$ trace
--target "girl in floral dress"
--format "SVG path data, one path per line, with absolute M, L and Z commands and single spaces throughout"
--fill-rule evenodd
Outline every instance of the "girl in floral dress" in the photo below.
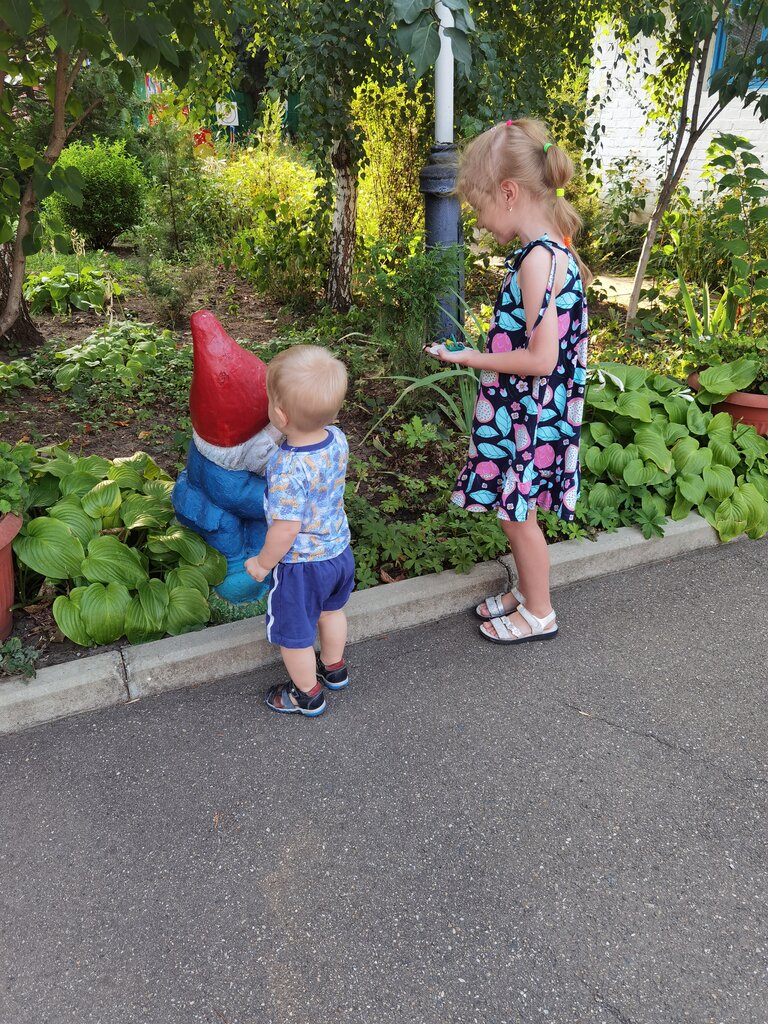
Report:
M 548 548 L 537 518 L 537 507 L 548 509 L 564 520 L 572 520 L 579 491 L 579 444 L 585 386 L 588 330 L 584 289 L 592 277 L 573 249 L 571 239 L 582 222 L 564 194 L 574 169 L 568 154 L 547 139 L 546 128 L 538 122 L 524 119 L 500 123 L 470 142 L 461 160 L 458 193 L 476 210 L 478 227 L 487 229 L 502 246 L 517 238 L 523 243 L 506 261 L 506 273 L 496 302 L 484 353 L 469 347 L 453 351 L 441 344 L 430 349 L 438 359 L 481 370 L 467 463 L 460 475 L 451 501 L 470 512 L 495 511 L 508 539 L 517 570 L 517 588 L 490 598 L 476 608 L 482 635 L 492 642 L 510 644 L 555 637 L 559 627 L 550 601 Z

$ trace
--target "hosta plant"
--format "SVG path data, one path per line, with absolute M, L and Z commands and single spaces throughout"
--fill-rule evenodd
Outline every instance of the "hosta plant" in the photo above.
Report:
M 51 609 L 61 631 L 79 646 L 110 644 L 125 635 L 130 643 L 140 643 L 197 629 L 209 620 L 208 589 L 225 578 L 226 562 L 222 555 L 204 543 L 198 535 L 176 523 L 170 497 L 174 482 L 144 453 L 112 461 L 96 456 L 78 458 L 62 448 L 55 448 L 36 463 L 28 505 L 31 515 L 13 545 L 17 561 L 59 591 Z
M 60 265 L 48 271 L 29 275 L 23 286 L 23 294 L 33 314 L 49 311 L 55 315 L 65 316 L 74 308 L 83 311 L 101 310 L 108 302 L 122 294 L 123 289 L 110 272 L 90 267 L 83 267 L 76 271 L 69 271 Z
M 631 522 L 641 526 L 646 536 L 661 535 L 665 518 L 682 519 L 695 509 L 711 523 L 724 541 L 745 533 L 754 540 L 768 532 L 768 440 L 757 434 L 753 427 L 735 423 L 727 413 L 712 414 L 690 391 L 671 378 L 635 366 L 601 364 L 591 369 L 586 401 L 586 420 L 582 435 L 581 462 L 585 487 L 583 499 L 593 523 L 608 526 Z
M 77 384 L 86 386 L 95 382 L 113 387 L 117 384 L 119 390 L 130 392 L 145 372 L 159 358 L 166 362 L 176 353 L 176 343 L 172 333 L 147 324 L 126 321 L 113 323 L 100 328 L 78 344 L 56 352 L 55 358 L 62 363 L 55 375 L 57 387 L 66 393 Z

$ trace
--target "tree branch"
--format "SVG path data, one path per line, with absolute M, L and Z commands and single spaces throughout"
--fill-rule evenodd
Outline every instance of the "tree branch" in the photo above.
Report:
M 72 70 L 67 79 L 66 84 L 66 94 L 68 96 L 72 89 L 75 80 L 82 66 L 87 55 L 86 51 L 82 50 L 76 59 Z
M 669 169 L 674 169 L 681 149 L 688 123 L 687 111 L 691 87 L 696 66 L 695 62 L 691 59 L 688 66 L 681 104 L 679 120 L 672 152 L 668 163 Z M 694 52 L 699 43 L 698 33 L 694 38 L 691 52 Z M 697 91 L 701 90 L 701 82 L 697 81 Z
M 66 131 L 66 140 L 68 140 L 73 133 L 91 114 L 95 109 L 103 103 L 103 97 L 100 97 L 92 103 L 72 124 Z
M 697 128 L 697 122 L 703 91 L 704 82 L 711 46 L 717 30 L 718 18 L 713 24 L 712 31 L 705 41 L 700 59 L 697 68 L 697 84 L 694 105 L 691 115 L 691 132 L 696 132 Z

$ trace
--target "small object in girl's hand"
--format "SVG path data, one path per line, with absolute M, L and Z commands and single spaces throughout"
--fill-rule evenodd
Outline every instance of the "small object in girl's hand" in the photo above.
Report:
M 433 356 L 438 357 L 441 349 L 444 349 L 449 352 L 456 352 L 464 350 L 467 347 L 452 336 L 440 342 L 435 342 L 428 345 L 424 346 L 424 351 Z

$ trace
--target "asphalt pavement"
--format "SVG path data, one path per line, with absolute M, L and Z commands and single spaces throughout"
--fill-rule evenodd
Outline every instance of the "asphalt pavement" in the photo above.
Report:
M 735 543 L 566 587 L 555 594 L 561 629 L 558 640 L 511 649 L 482 642 L 470 612 L 349 648 L 352 684 L 319 720 L 274 715 L 262 703 L 267 687 L 281 678 L 280 667 L 65 720 L 0 740 L 0 1024 L 724 1024 L 768 1023 L 768 541 Z

